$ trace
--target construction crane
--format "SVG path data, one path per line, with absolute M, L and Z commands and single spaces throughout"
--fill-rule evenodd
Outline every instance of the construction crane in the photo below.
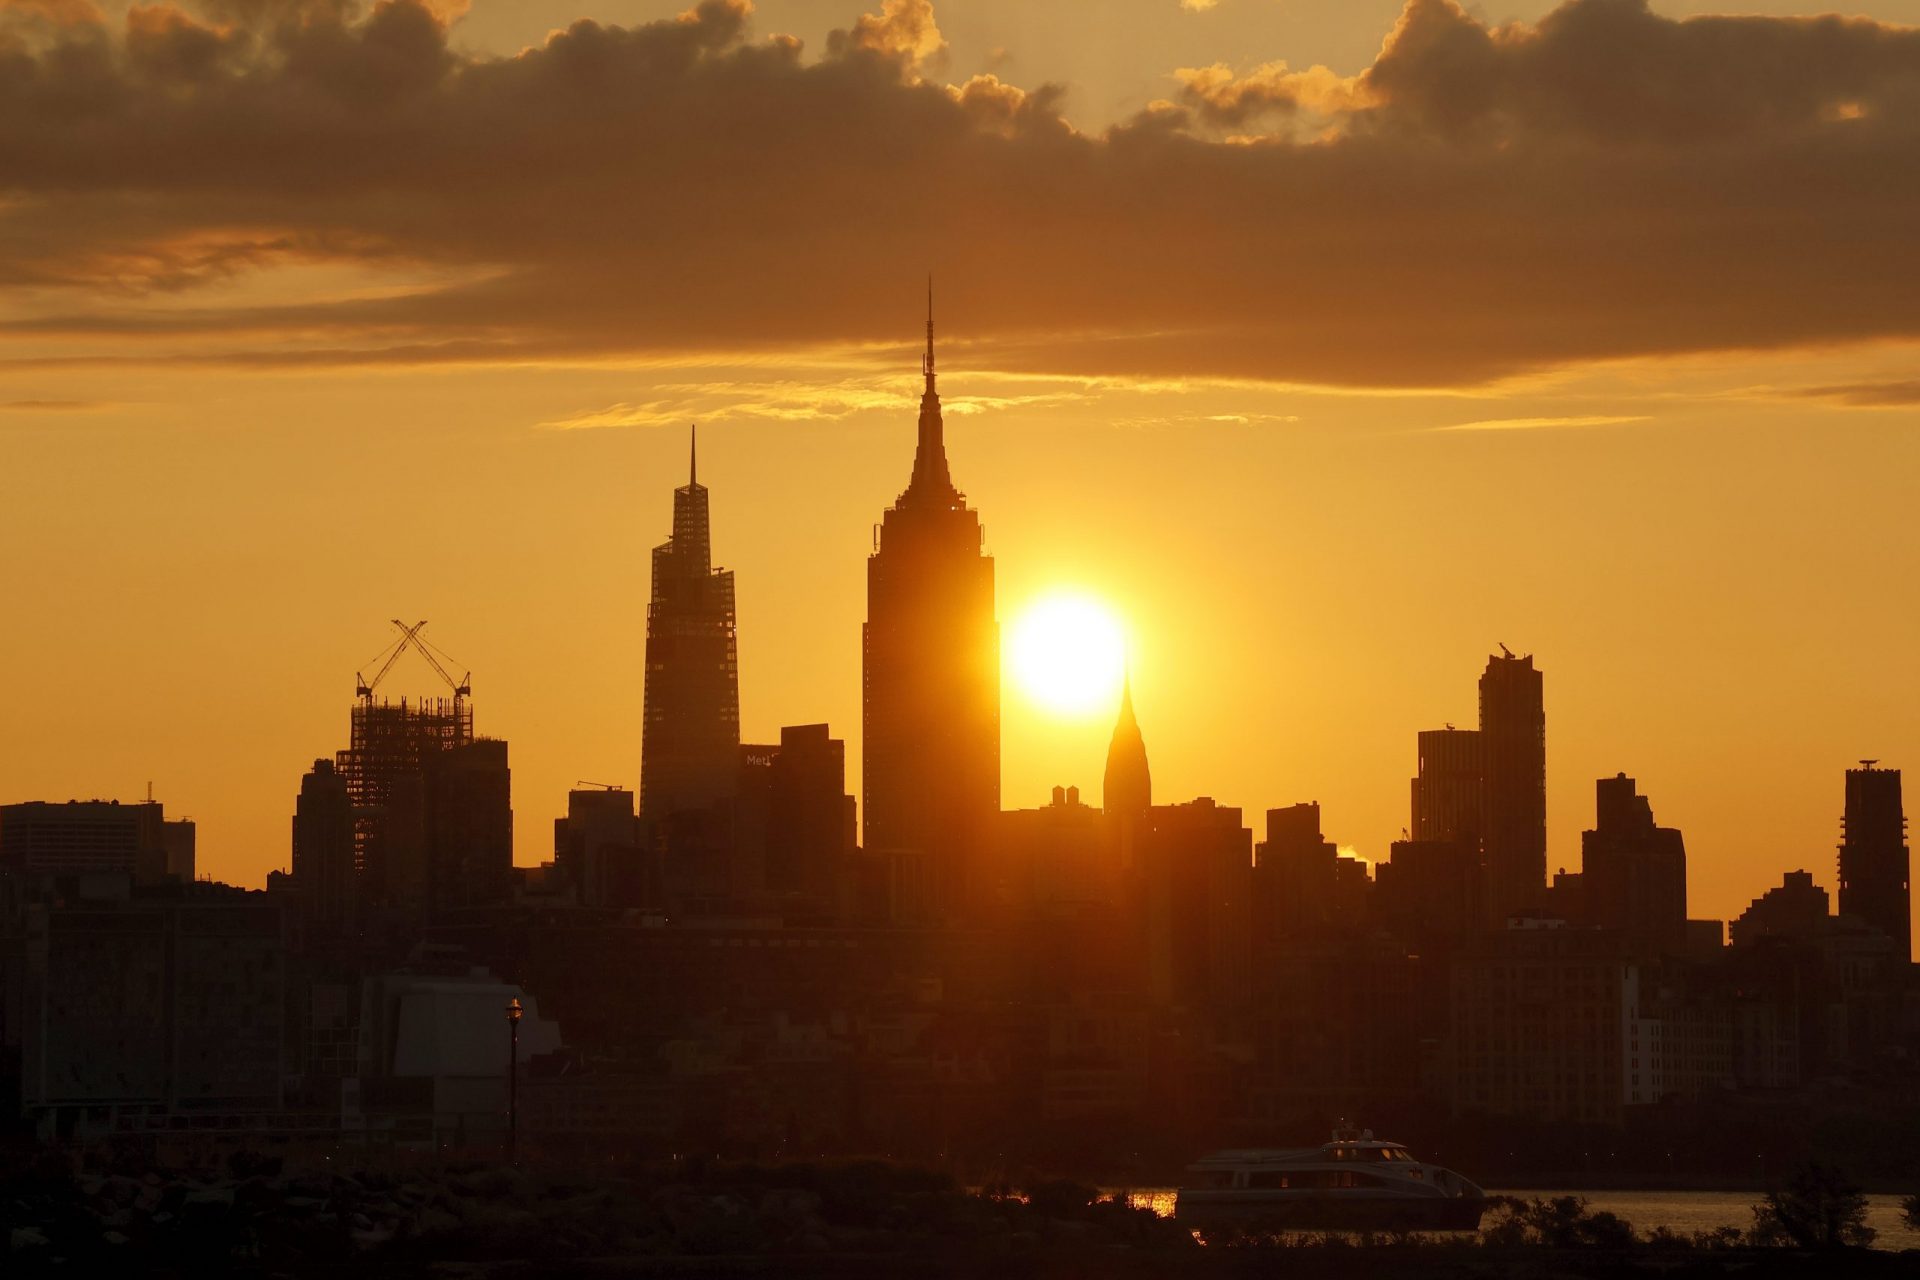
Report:
M 610 792 L 627 790 L 622 784 L 614 784 L 581 780 L 577 780 L 575 786 L 579 788 L 594 788 Z
M 400 638 L 374 658 L 382 664 L 371 681 L 356 672 L 356 694 L 363 700 L 371 701 L 374 692 L 403 652 L 411 648 L 420 654 L 452 691 L 457 701 L 470 695 L 470 671 L 456 680 L 436 656 L 434 650 L 419 634 L 428 623 L 424 619 L 410 626 L 399 619 L 392 619 L 391 623 L 400 633 Z
M 411 631 L 402 625 L 403 636 L 376 655 L 374 661 L 380 663 L 379 669 L 370 681 L 356 671 L 356 695 L 364 700 L 371 699 L 374 691 L 389 672 L 399 657 L 409 646 Z M 426 625 L 423 621 L 419 626 Z
M 397 619 L 393 619 L 393 625 L 400 630 L 405 638 L 428 663 L 453 692 L 456 698 L 463 698 L 470 695 L 470 671 L 464 673 L 457 681 L 435 655 L 435 648 L 421 637 L 420 632 L 426 624 L 425 619 L 411 627 Z

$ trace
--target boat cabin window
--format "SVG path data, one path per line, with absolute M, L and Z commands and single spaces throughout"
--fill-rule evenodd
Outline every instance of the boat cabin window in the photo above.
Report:
M 1194 1186 L 1206 1189 L 1232 1189 L 1236 1184 L 1236 1171 L 1230 1169 L 1200 1170 L 1194 1177 Z
M 1337 1161 L 1398 1162 L 1411 1162 L 1415 1158 L 1403 1148 L 1384 1146 L 1367 1146 L 1333 1145 L 1325 1149 L 1327 1158 Z
M 1269 1171 L 1257 1172 L 1250 1175 L 1250 1187 L 1266 1189 L 1313 1190 L 1348 1189 L 1381 1185 L 1381 1179 L 1363 1171 L 1347 1169 L 1308 1169 L 1285 1172 Z

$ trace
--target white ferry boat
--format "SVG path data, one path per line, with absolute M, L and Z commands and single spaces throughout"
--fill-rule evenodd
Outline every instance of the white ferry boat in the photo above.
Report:
M 1486 1206 L 1486 1195 L 1478 1185 L 1451 1170 L 1417 1160 L 1402 1144 L 1375 1140 L 1371 1131 L 1338 1130 L 1325 1145 L 1311 1148 L 1223 1150 L 1192 1164 L 1188 1183 L 1177 1190 L 1175 1219 L 1198 1228 L 1232 1226 L 1311 1230 L 1392 1231 L 1476 1230 Z

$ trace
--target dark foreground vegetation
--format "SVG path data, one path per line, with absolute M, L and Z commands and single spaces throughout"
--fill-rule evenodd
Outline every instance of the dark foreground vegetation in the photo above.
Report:
M 1916 1255 L 1865 1250 L 1864 1201 L 1838 1172 L 1810 1165 L 1756 1207 L 1754 1228 L 1683 1237 L 1660 1230 L 1647 1235 L 1574 1197 L 1498 1201 L 1478 1237 L 1217 1235 L 1202 1242 L 1178 1224 L 1077 1183 L 1031 1179 L 1022 1187 L 961 1188 L 946 1173 L 877 1162 L 781 1165 L 654 1165 L 567 1171 L 475 1163 L 405 1169 L 287 1168 L 278 1160 L 235 1155 L 218 1168 L 164 1170 L 47 1152 L 0 1174 L 0 1228 L 6 1240 L 5 1273 L 341 1276 L 850 1276 L 1047 1277 L 1220 1276 L 1528 1278 L 1633 1275 L 1676 1277 L 1894 1276 L 1915 1274 Z

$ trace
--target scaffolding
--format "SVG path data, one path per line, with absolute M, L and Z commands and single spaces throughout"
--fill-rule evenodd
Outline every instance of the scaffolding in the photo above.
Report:
M 410 625 L 394 620 L 401 637 L 374 659 L 381 664 L 372 680 L 356 677 L 356 701 L 351 714 L 350 746 L 336 754 L 336 769 L 344 780 L 354 815 L 354 871 L 375 900 L 391 897 L 400 888 L 393 861 L 412 852 L 419 839 L 419 781 L 430 758 L 474 741 L 469 677 L 453 678 L 420 635 L 425 621 Z M 414 648 L 449 686 L 452 696 L 394 700 L 376 697 L 376 689 L 402 652 Z
M 338 753 L 336 767 L 346 781 L 349 798 L 356 809 L 385 806 L 392 800 L 395 780 L 417 774 L 429 756 L 473 741 L 472 705 L 464 698 L 429 698 L 410 703 L 404 697 L 397 702 L 364 698 L 353 709 L 349 748 Z

